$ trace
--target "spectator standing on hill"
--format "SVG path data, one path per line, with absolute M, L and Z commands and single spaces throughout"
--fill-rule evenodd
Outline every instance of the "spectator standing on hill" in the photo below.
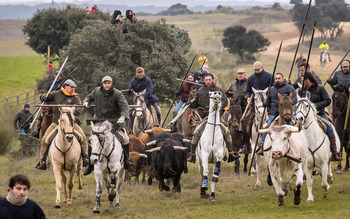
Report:
M 18 174 L 10 177 L 8 187 L 9 185 L 8 194 L 5 198 L 0 198 L 0 218 L 13 219 L 17 218 L 22 219 L 44 219 L 46 218 L 44 213 L 38 204 L 32 200 L 28 198 L 28 193 L 31 186 L 30 181 L 28 177 L 22 174 Z
M 20 131 L 20 134 L 26 134 L 30 133 L 30 129 L 29 128 L 33 119 L 31 116 L 32 116 L 32 113 L 30 111 L 30 105 L 27 103 L 26 102 L 23 109 L 17 113 L 14 119 L 14 128 L 16 132 L 18 132 L 18 128 Z M 30 117 L 32 118 L 28 120 L 28 121 L 26 120 Z M 20 127 L 20 129 L 19 128 Z
M 47 65 L 46 74 L 47 78 L 48 77 L 52 75 L 53 74 L 53 70 L 52 63 L 50 60 L 48 67 Z
M 86 6 L 86 8 L 84 10 L 84 14 L 87 16 L 88 15 L 90 11 L 88 6 Z
M 115 10 L 113 14 L 111 19 L 111 23 L 114 25 L 122 22 L 121 21 L 120 19 L 122 18 L 121 14 L 122 14 L 120 10 Z
M 91 13 L 95 12 L 97 9 L 97 5 L 95 5 L 91 8 L 93 9 L 89 12 Z

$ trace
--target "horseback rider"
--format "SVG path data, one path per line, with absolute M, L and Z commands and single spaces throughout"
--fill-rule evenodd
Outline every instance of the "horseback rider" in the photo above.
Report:
M 240 99 L 242 100 L 241 104 L 242 112 L 244 112 L 245 108 L 247 103 L 245 97 L 244 99 L 246 92 L 248 79 L 246 79 L 246 70 L 242 69 L 239 69 L 237 72 L 237 77 L 234 81 L 229 87 L 226 92 L 226 96 L 230 98 L 231 98 L 231 102 L 235 103 L 236 102 Z
M 187 82 L 184 82 L 181 86 L 176 96 L 180 96 L 181 94 L 181 98 L 178 104 L 175 108 L 173 112 L 175 118 L 175 116 L 176 116 L 183 105 L 183 104 L 187 102 L 190 91 L 196 89 L 196 85 L 195 84 L 191 84 Z M 194 82 L 194 78 L 193 74 L 189 73 L 187 77 L 187 81 L 192 82 Z
M 206 56 L 205 57 L 204 53 L 201 53 L 201 55 L 198 59 L 198 63 L 200 67 L 204 65 L 207 65 L 208 60 Z
M 132 81 L 129 87 L 129 89 L 131 89 L 135 92 L 141 92 L 146 89 L 145 100 L 148 107 L 152 105 L 154 108 L 156 112 L 158 121 L 158 124 L 161 124 L 161 114 L 160 109 L 157 103 L 160 99 L 154 94 L 153 89 L 152 80 L 145 75 L 144 70 L 142 67 L 137 67 L 136 70 L 136 75 Z M 134 116 L 133 114 L 134 110 L 129 111 L 130 120 L 129 125 L 130 130 L 133 130 Z
M 269 73 L 265 71 L 261 62 L 260 61 L 256 61 L 253 65 L 253 70 L 254 68 L 255 73 L 251 75 L 248 79 L 247 88 L 245 98 L 246 96 L 246 99 L 250 98 L 251 94 L 253 93 L 252 88 L 259 90 L 263 90 L 269 87 L 270 83 L 272 79 L 272 74 Z
M 204 77 L 205 84 L 196 94 L 195 98 L 189 107 L 193 109 L 197 109 L 199 114 L 201 118 L 207 117 L 209 113 L 209 102 L 210 104 L 209 95 L 209 91 L 220 91 L 222 94 L 222 107 L 221 116 L 224 108 L 228 105 L 228 100 L 223 90 L 215 84 L 213 74 L 209 73 Z M 194 163 L 196 157 L 195 153 L 199 139 L 200 139 L 200 133 L 206 123 L 206 119 L 204 119 L 202 123 L 197 126 L 194 132 L 191 142 L 191 149 L 189 153 L 190 156 L 187 160 Z M 229 151 L 229 155 L 234 159 L 232 160 L 239 158 L 239 155 L 234 153 L 232 149 L 232 139 L 230 133 L 225 126 L 225 130 L 223 134 L 226 145 Z M 223 123 L 220 127 L 224 127 Z
M 298 89 L 299 88 L 298 83 L 300 84 L 302 83 L 301 80 L 302 82 L 302 77 L 304 74 L 306 69 L 306 65 L 308 65 L 307 70 L 307 71 L 312 73 L 313 74 L 317 81 L 317 83 L 322 85 L 322 81 L 316 73 L 310 69 L 310 65 L 306 63 L 302 63 L 300 66 L 300 75 L 297 79 L 292 85 L 295 89 Z M 290 78 L 286 79 L 289 85 L 290 83 L 291 85 L 291 80 L 289 79 Z
M 81 101 L 75 92 L 76 84 L 71 79 L 67 79 L 64 83 L 60 90 L 51 92 L 48 96 L 41 96 L 40 98 L 42 102 L 58 104 L 70 104 L 81 105 Z M 49 138 L 53 140 L 53 136 L 49 136 L 58 126 L 58 121 L 60 116 L 60 112 L 58 107 L 53 107 L 53 115 L 52 124 L 48 128 L 44 134 L 41 146 L 40 155 L 41 160 L 40 161 L 36 168 L 42 170 L 46 170 L 46 161 L 49 149 L 50 143 L 47 144 L 46 141 L 47 137 L 51 137 Z M 89 161 L 87 155 L 88 146 L 85 134 L 79 125 L 75 121 L 74 125 L 74 129 L 83 137 L 79 141 L 81 145 L 82 151 L 83 166 L 85 167 Z M 77 107 L 74 112 L 74 115 L 78 115 L 83 112 L 83 108 Z
M 85 98 L 82 105 L 88 106 L 92 102 L 96 103 L 95 104 L 93 120 L 102 122 L 107 120 L 113 124 L 112 129 L 112 133 L 115 135 L 122 145 L 124 156 L 124 166 L 126 170 L 129 168 L 129 138 L 126 133 L 125 126 L 125 122 L 128 118 L 128 110 L 129 112 L 128 104 L 124 96 L 120 91 L 113 87 L 112 79 L 109 75 L 102 78 L 102 86 L 97 87 L 89 94 Z M 83 170 L 83 175 L 87 175 L 91 173 L 93 169 L 94 165 L 89 162 L 89 165 Z
M 331 100 L 326 90 L 322 85 L 317 83 L 317 81 L 311 72 L 306 72 L 304 76 L 303 77 L 305 89 L 300 89 L 298 93 L 300 97 L 304 97 L 306 96 L 306 92 L 309 91 L 310 95 L 310 100 L 315 106 L 318 112 L 317 113 L 319 116 L 328 121 L 329 121 L 328 117 L 325 114 L 325 108 L 330 105 L 331 101 Z M 336 139 L 334 135 L 332 127 L 325 123 L 325 124 L 327 128 L 327 132 L 326 133 L 330 141 L 330 147 L 334 161 L 341 161 L 342 159 L 337 151 L 336 143 Z
M 267 104 L 268 107 L 270 107 L 270 116 L 267 122 L 267 126 L 269 126 L 272 122 L 279 114 L 279 100 L 278 93 L 283 96 L 284 95 L 290 95 L 291 92 L 292 94 L 292 99 L 293 105 L 296 104 L 297 100 L 297 95 L 295 90 L 293 86 L 288 84 L 284 78 L 282 73 L 276 73 L 275 78 L 275 83 L 273 87 L 271 87 L 270 94 L 269 102 Z M 263 156 L 263 146 L 265 139 L 267 135 L 268 134 L 264 133 L 261 139 L 261 143 L 256 153 Z M 292 113 L 292 118 L 295 119 L 294 115 Z
M 344 60 L 341 65 L 341 69 L 342 70 L 336 71 L 332 79 L 330 76 L 327 78 L 327 80 L 330 85 L 343 84 L 347 87 L 350 94 L 350 78 L 349 69 L 350 61 L 348 60 Z
M 204 69 L 203 69 L 199 71 L 197 75 L 199 79 L 198 81 L 197 79 L 197 83 L 203 85 L 205 84 L 204 81 L 205 76 L 209 73 L 208 70 Z M 203 87 L 199 85 L 197 85 L 196 88 L 196 92 L 201 88 Z M 195 76 L 194 76 L 195 78 L 197 77 Z
M 322 56 L 324 52 L 325 47 L 326 49 L 328 54 L 329 60 L 330 62 L 331 60 L 330 55 L 328 51 L 329 51 L 329 46 L 324 39 L 323 43 L 321 43 L 319 47 L 321 50 L 320 57 L 320 61 L 322 61 Z

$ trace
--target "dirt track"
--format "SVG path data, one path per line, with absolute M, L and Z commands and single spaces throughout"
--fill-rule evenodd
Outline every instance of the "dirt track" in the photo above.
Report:
M 265 34 L 263 35 L 268 38 L 271 43 L 267 50 L 262 53 L 263 55 L 276 56 L 278 51 L 281 40 L 283 40 L 283 44 L 282 49 L 280 56 L 280 60 L 283 60 L 291 62 L 293 60 L 294 52 L 287 51 L 286 52 L 286 48 L 290 46 L 294 46 L 293 49 L 295 52 L 296 47 L 299 37 L 299 33 L 296 26 L 291 22 L 287 23 L 282 23 L 271 25 L 275 28 L 280 30 L 280 32 L 276 32 Z M 330 44 L 330 51 L 332 62 L 329 62 L 328 70 L 323 71 L 320 67 L 319 58 L 320 50 L 313 47 L 311 54 L 311 59 L 309 62 L 311 67 L 315 72 L 327 74 L 331 73 L 343 56 L 335 55 L 332 51 L 332 47 Z M 350 22 L 344 24 L 344 32 L 342 36 L 350 36 Z M 305 58 L 307 58 L 307 51 L 303 51 L 299 49 L 297 56 L 298 58 L 300 53 L 303 53 Z M 316 29 L 315 36 L 317 38 L 320 34 Z

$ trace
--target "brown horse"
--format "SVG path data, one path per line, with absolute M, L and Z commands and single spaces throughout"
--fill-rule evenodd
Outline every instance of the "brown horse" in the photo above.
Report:
M 193 133 L 192 125 L 191 124 L 189 120 L 189 115 L 192 113 L 191 108 L 188 107 L 185 111 L 178 119 L 174 125 L 176 126 L 176 130 L 181 133 L 189 137 L 191 137 Z M 196 89 L 191 89 L 189 94 L 188 97 L 188 102 L 192 101 L 194 99 L 196 91 Z
M 242 131 L 241 133 L 239 129 L 240 127 L 240 120 L 242 116 L 241 99 L 237 99 L 239 100 L 235 102 L 232 101 L 229 108 L 228 113 L 229 130 L 231 135 L 232 141 L 232 148 L 234 152 L 238 153 L 238 151 L 242 148 L 243 142 L 243 136 Z M 237 175 L 239 175 L 240 160 L 236 158 L 235 162 L 235 166 L 234 170 Z
M 283 96 L 278 93 L 279 101 L 279 116 L 280 114 L 279 121 L 279 125 L 291 125 L 292 121 L 293 103 L 292 101 L 293 93 L 291 93 L 288 95 L 283 95 Z
M 42 139 L 48 127 L 51 125 L 53 116 L 53 107 L 42 107 L 41 110 L 42 116 L 42 120 L 40 126 L 40 142 L 42 145 Z
M 81 172 L 82 163 L 81 154 L 81 147 L 79 142 L 75 135 L 81 136 L 76 132 L 74 132 L 74 128 L 75 118 L 73 113 L 75 108 L 64 107 L 60 108 L 61 114 L 59 120 L 58 131 L 57 135 L 53 140 L 50 147 L 49 154 L 49 159 L 53 166 L 53 170 L 55 178 L 56 184 L 56 199 L 54 207 L 56 208 L 60 208 L 60 193 L 62 186 L 63 181 L 64 195 L 64 203 L 65 201 L 69 207 L 72 203 L 72 199 L 73 179 L 75 172 L 78 176 L 79 189 L 82 189 Z M 65 175 L 65 171 L 69 171 L 69 177 L 67 186 L 67 177 Z M 68 186 L 69 192 L 67 196 L 67 187 Z
M 332 114 L 334 121 L 334 126 L 338 134 L 340 139 L 342 140 L 342 144 L 345 146 L 346 158 L 346 164 L 343 171 L 348 171 L 349 167 L 349 154 L 350 150 L 349 139 L 348 137 L 350 133 L 350 128 L 349 117 L 348 120 L 348 125 L 346 130 L 344 133 L 344 128 L 346 116 L 347 107 L 348 103 L 347 101 L 349 97 L 346 88 L 346 86 L 341 84 L 337 84 L 339 85 L 331 86 L 334 92 L 332 96 Z M 337 173 L 341 173 L 342 166 L 340 161 L 337 168 Z
M 249 153 L 251 153 L 250 139 L 252 135 L 252 127 L 254 119 L 254 109 L 253 105 L 250 105 L 245 116 L 240 123 L 240 129 L 239 129 L 243 136 L 242 149 L 238 152 L 245 155 L 243 160 L 244 162 L 244 166 L 243 170 L 245 174 L 248 170 L 247 169 Z

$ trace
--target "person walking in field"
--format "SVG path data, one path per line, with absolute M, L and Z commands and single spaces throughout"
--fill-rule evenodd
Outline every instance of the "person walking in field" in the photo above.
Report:
M 27 103 L 26 103 L 21 111 L 17 113 L 14 119 L 14 128 L 16 132 L 20 131 L 20 134 L 26 134 L 30 133 L 30 129 L 29 129 L 32 122 L 33 121 L 32 114 L 30 111 L 30 105 Z M 27 118 L 32 117 L 29 119 Z
M 207 57 L 203 54 L 205 53 L 201 53 L 201 55 L 198 59 L 199 66 L 201 67 L 203 65 L 207 65 L 208 61 Z

